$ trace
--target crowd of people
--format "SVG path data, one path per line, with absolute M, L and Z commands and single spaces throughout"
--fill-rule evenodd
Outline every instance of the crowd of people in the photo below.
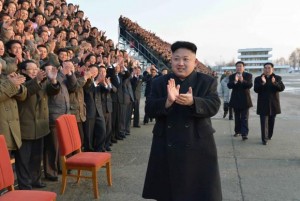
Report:
M 124 16 L 120 16 L 119 21 L 119 23 L 121 31 L 126 38 L 126 33 L 122 32 L 123 29 L 130 33 L 134 38 L 138 40 L 139 43 L 151 50 L 152 50 L 152 54 L 161 59 L 168 67 L 172 65 L 170 65 L 171 57 L 171 44 L 163 40 L 154 33 L 143 28 L 137 23 Z M 211 70 L 208 68 L 202 63 L 197 59 L 196 60 L 196 70 L 203 73 L 207 74 L 211 74 Z M 133 40 L 133 46 L 135 45 Z
M 61 169 L 59 158 L 59 148 L 55 120 L 62 114 L 75 114 L 84 151 L 101 152 L 112 151 L 112 145 L 127 138 L 130 134 L 131 122 L 133 113 L 133 127 L 141 128 L 139 110 L 143 83 L 145 83 L 146 108 L 143 124 L 148 124 L 154 117 L 156 121 L 153 131 L 153 142 L 143 194 L 144 198 L 153 198 L 169 200 L 173 197 L 191 198 L 196 195 L 201 198 L 222 199 L 217 157 L 210 117 L 218 112 L 220 101 L 216 93 L 217 83 L 214 74 L 200 62 L 196 58 L 197 47 L 192 43 L 182 41 L 176 42 L 172 46 L 125 17 L 120 17 L 120 24 L 133 34 L 163 60 L 171 63 L 173 73 L 169 75 L 169 68 L 158 69 L 155 65 L 148 66 L 144 72 L 137 61 L 130 57 L 128 53 L 117 48 L 112 40 L 107 38 L 104 31 L 92 26 L 90 22 L 78 5 L 74 5 L 63 0 L 0 0 L 0 134 L 4 135 L 11 157 L 15 157 L 15 169 L 19 190 L 46 187 L 41 179 L 43 166 L 45 179 L 56 182 Z M 242 136 L 243 141 L 248 139 L 248 123 L 249 109 L 252 105 L 249 89 L 253 86 L 252 75 L 244 71 L 245 64 L 240 61 L 236 63 L 236 73 L 226 73 L 221 83 L 229 89 L 224 94 L 224 119 L 229 111 L 229 118 L 235 120 L 235 137 Z M 280 113 L 279 93 L 285 89 L 280 76 L 274 74 L 274 67 L 272 63 L 265 63 L 263 74 L 255 78 L 254 90 L 258 95 L 257 113 L 260 117 L 262 142 L 265 146 L 272 137 L 276 114 Z M 182 162 L 179 169 L 167 165 L 168 161 L 178 164 L 178 156 Z M 166 191 L 162 186 L 175 187 Z M 185 56 L 192 59 L 184 60 Z M 180 171 L 189 168 L 190 171 Z M 209 165 L 203 166 L 208 161 Z M 196 152 L 199 148 L 202 152 Z
M 130 135 L 131 118 L 134 113 L 133 127 L 140 127 L 139 106 L 143 81 L 148 85 L 147 90 L 151 87 L 151 70 L 160 73 L 154 65 L 148 67 L 144 73 L 136 60 L 130 57 L 127 52 L 117 48 L 112 40 L 107 38 L 104 31 L 92 26 L 89 20 L 79 6 L 62 0 L 0 0 L 0 134 L 5 136 L 7 144 L 11 157 L 15 157 L 15 167 L 19 190 L 46 187 L 41 181 L 43 166 L 45 178 L 50 181 L 58 181 L 58 175 L 61 171 L 59 155 L 59 148 L 55 121 L 61 114 L 74 114 L 76 117 L 84 151 L 91 151 L 100 152 L 111 151 L 111 146 Z M 168 69 L 163 69 L 162 73 L 168 72 Z

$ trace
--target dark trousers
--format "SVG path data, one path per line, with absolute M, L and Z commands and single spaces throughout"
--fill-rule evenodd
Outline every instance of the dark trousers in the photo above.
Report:
M 133 102 L 130 103 L 126 105 L 125 121 L 125 133 L 130 133 L 131 121 L 132 112 Z
M 249 112 L 249 108 L 243 109 L 238 109 L 234 108 L 235 124 L 235 133 L 238 133 L 242 135 L 243 136 L 247 136 L 249 131 L 248 124 Z
M 50 134 L 44 137 L 44 151 L 43 164 L 45 177 L 50 176 L 57 176 L 60 169 L 59 147 L 58 139 L 57 135 L 57 131 L 55 125 L 50 125 Z
M 32 189 L 32 185 L 37 185 L 41 183 L 41 167 L 43 148 L 43 138 L 39 138 L 41 139 L 31 140 L 22 140 L 22 146 L 15 153 L 15 159 L 16 163 L 15 163 L 18 185 L 19 189 L 22 190 L 30 190 Z
M 84 142 L 84 135 L 83 126 L 83 122 L 77 122 L 79 132 L 81 140 L 81 145 L 83 148 Z
M 113 102 L 113 103 L 112 107 L 113 105 L 112 120 L 112 135 L 111 139 L 114 140 L 116 140 L 117 137 L 119 137 L 120 127 L 120 104 L 117 102 Z
M 138 99 L 136 99 L 133 104 L 133 112 L 134 116 L 133 121 L 133 126 L 139 126 L 140 122 L 139 124 L 140 118 L 140 111 L 139 113 L 140 100 Z
M 146 112 L 145 110 L 144 118 L 143 122 L 144 124 L 149 123 L 149 119 L 150 119 L 147 113 Z M 147 98 L 146 96 L 145 106 L 146 106 Z
M 276 115 L 271 115 L 267 116 L 263 115 L 260 115 L 261 132 L 261 136 L 262 142 L 266 142 L 267 140 L 272 138 L 273 134 L 274 127 L 275 121 L 275 119 Z
M 126 132 L 126 124 L 127 112 L 127 108 L 128 104 L 126 104 L 122 103 L 120 109 L 121 107 L 120 112 L 120 131 L 121 135 L 125 134 Z
M 103 151 L 104 149 L 106 132 L 105 121 L 103 116 L 98 116 L 94 118 L 87 118 L 86 122 L 84 124 L 84 135 L 85 133 L 84 142 L 84 147 L 86 151 L 97 151 L 95 152 Z
M 111 116 L 112 116 L 110 112 L 108 112 L 104 114 L 105 121 L 106 127 L 105 145 L 106 148 L 110 146 L 111 142 L 112 131 L 112 127 Z

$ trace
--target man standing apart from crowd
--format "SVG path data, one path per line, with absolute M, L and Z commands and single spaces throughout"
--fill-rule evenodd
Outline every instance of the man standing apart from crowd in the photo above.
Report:
M 253 106 L 250 94 L 250 89 L 253 85 L 252 80 L 252 74 L 248 73 L 244 71 L 245 67 L 245 66 L 244 62 L 240 61 L 239 61 L 235 64 L 236 68 L 236 73 L 230 75 L 228 85 L 227 83 L 228 88 L 233 90 L 232 91 L 229 106 L 233 108 L 234 110 L 235 128 L 235 132 L 234 137 L 237 137 L 241 135 L 243 140 L 247 140 L 248 138 L 248 134 L 249 130 L 248 125 L 249 112 L 249 108 Z
M 152 82 L 152 87 L 150 95 L 146 103 L 146 111 L 151 118 L 156 118 L 156 122 L 153 130 L 153 139 L 143 193 L 143 197 L 147 199 L 154 199 L 160 201 L 197 201 L 202 200 L 217 201 L 221 201 L 222 197 L 216 147 L 213 134 L 215 131 L 212 127 L 210 118 L 217 113 L 220 106 L 220 102 L 217 92 L 217 81 L 210 76 L 193 71 L 196 65 L 196 52 L 197 48 L 194 43 L 179 41 L 171 45 L 172 55 L 172 73 L 159 77 Z
M 258 93 L 257 106 L 257 114 L 260 115 L 261 137 L 263 145 L 267 145 L 268 141 L 272 139 L 275 120 L 276 114 L 280 114 L 281 112 L 279 96 L 279 92 L 284 91 L 285 87 L 280 76 L 274 74 L 274 65 L 271 63 L 265 63 L 262 75 L 255 78 L 254 85 L 254 91 Z

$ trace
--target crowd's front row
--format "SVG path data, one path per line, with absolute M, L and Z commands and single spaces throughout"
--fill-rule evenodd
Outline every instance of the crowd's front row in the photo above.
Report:
M 253 106 L 251 101 L 250 90 L 253 85 L 252 74 L 245 71 L 245 65 L 243 61 L 239 61 L 235 64 L 236 68 L 236 72 L 232 74 L 229 72 L 225 72 L 221 79 L 221 91 L 224 103 L 224 113 L 223 117 L 225 118 L 229 110 L 229 119 L 233 119 L 232 110 L 233 107 L 234 113 L 235 126 L 234 130 L 235 132 L 234 137 L 242 136 L 242 140 L 247 140 L 249 131 L 248 123 L 249 113 L 249 108 Z M 260 117 L 261 135 L 262 144 L 267 145 L 269 140 L 272 139 L 276 115 L 281 113 L 279 94 L 279 92 L 284 91 L 285 87 L 280 76 L 275 74 L 274 73 L 274 67 L 273 63 L 264 63 L 263 73 L 254 79 L 254 91 L 258 94 L 257 103 L 257 113 Z M 231 96 L 229 95 L 231 90 Z
M 74 114 L 76 117 L 84 151 L 91 151 L 100 152 L 111 151 L 112 143 L 116 143 L 130 135 L 131 119 L 132 112 L 134 111 L 134 127 L 139 127 L 139 103 L 141 95 L 141 86 L 143 81 L 148 82 L 151 77 L 150 69 L 157 71 L 155 67 L 148 67 L 143 77 L 140 66 L 131 68 L 121 59 L 113 65 L 100 65 L 92 64 L 87 67 L 85 65 L 81 67 L 74 65 L 72 61 L 66 59 L 60 60 L 61 66 L 57 68 L 47 61 L 40 67 L 32 60 L 25 60 L 18 64 L 18 69 L 9 70 L 9 66 L 4 60 L 0 60 L 0 134 L 4 135 L 11 155 L 15 157 L 16 172 L 19 190 L 46 187 L 42 180 L 41 163 L 43 163 L 45 178 L 50 181 L 58 181 L 58 175 L 61 171 L 60 165 L 59 150 L 55 121 L 61 114 Z

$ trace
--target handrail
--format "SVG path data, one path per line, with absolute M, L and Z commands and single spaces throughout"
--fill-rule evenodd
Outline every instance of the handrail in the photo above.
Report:
M 131 37 L 129 38 L 135 40 L 132 42 L 136 42 L 138 47 L 137 48 L 135 44 L 134 46 L 134 50 L 135 48 L 139 54 L 143 55 L 146 59 L 152 63 L 154 63 L 153 60 L 154 59 L 155 59 L 157 68 L 158 68 L 158 64 L 163 65 L 163 66 L 168 68 L 168 66 L 160 59 L 159 59 L 148 50 L 148 48 L 143 45 L 130 33 L 123 27 L 122 27 L 126 34 L 127 34 Z M 122 36 L 120 37 L 124 38 L 127 43 L 130 44 L 131 41 L 128 38 L 130 37 L 127 37 L 122 34 L 121 33 L 120 28 L 121 30 L 121 26 L 119 24 L 119 37 Z M 143 47 L 143 48 L 147 53 L 151 55 L 152 59 L 150 58 L 146 55 L 140 50 L 140 46 Z

